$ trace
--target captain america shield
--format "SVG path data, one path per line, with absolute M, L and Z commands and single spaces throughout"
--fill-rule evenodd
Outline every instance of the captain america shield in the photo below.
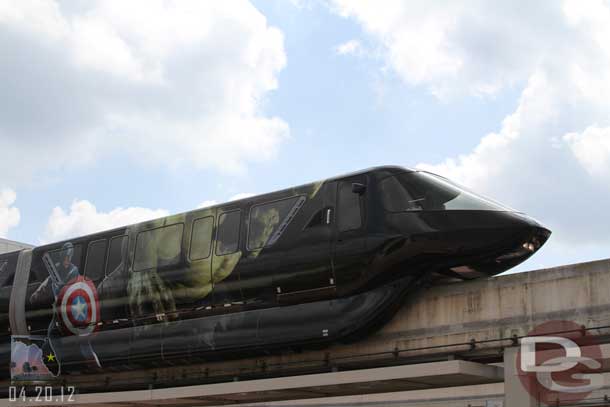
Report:
M 85 336 L 94 332 L 100 319 L 100 312 L 97 291 L 93 282 L 79 275 L 64 286 L 61 290 L 57 298 L 60 320 L 62 327 L 68 333 L 81 336 Z

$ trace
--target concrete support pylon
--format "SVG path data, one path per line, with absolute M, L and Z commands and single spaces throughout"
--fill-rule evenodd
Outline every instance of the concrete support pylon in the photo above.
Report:
M 504 407 L 538 407 L 539 403 L 529 394 L 520 377 L 520 373 L 517 369 L 517 358 L 519 347 L 504 348 L 504 382 L 505 394 Z M 530 386 L 532 389 L 534 386 Z

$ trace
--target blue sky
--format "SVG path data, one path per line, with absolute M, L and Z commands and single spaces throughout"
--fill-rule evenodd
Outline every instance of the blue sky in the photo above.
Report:
M 185 2 L 168 5 L 151 1 L 141 17 L 142 3 L 6 2 L 0 9 L 0 95 L 0 149 L 5 155 L 0 171 L 0 235 L 35 244 L 197 207 L 206 200 L 224 201 L 238 194 L 265 192 L 379 164 L 397 164 L 434 170 L 537 218 L 556 232 L 549 243 L 519 270 L 609 257 L 605 226 L 610 218 L 601 208 L 610 203 L 610 106 L 601 95 L 609 87 L 610 48 L 598 40 L 608 33 L 610 5 L 602 1 L 581 9 L 575 2 L 541 2 L 523 19 L 518 4 L 491 7 L 484 2 L 412 4 L 408 2 L 351 2 L 277 1 L 209 5 Z

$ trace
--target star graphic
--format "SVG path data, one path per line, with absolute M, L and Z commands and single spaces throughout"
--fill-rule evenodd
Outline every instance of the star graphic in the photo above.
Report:
M 77 297 L 74 301 L 72 305 L 72 312 L 74 316 L 74 318 L 80 321 L 82 321 L 86 319 L 86 314 L 87 306 L 85 302 L 82 297 Z
M 56 361 L 56 358 L 54 354 L 51 353 L 47 355 L 46 354 L 47 362 L 52 362 Z

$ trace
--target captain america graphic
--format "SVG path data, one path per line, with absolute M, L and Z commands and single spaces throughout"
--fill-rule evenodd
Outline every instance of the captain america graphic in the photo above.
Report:
M 79 345 L 81 357 L 79 363 L 84 363 L 91 367 L 101 367 L 99 360 L 91 345 L 90 336 L 95 330 L 100 319 L 99 303 L 95 285 L 91 281 L 80 275 L 78 267 L 73 264 L 74 248 L 72 243 L 66 242 L 55 256 L 48 252 L 43 255 L 43 263 L 49 274 L 30 298 L 30 302 L 35 302 L 46 296 L 50 289 L 54 297 L 53 310 L 53 316 L 47 331 L 47 342 L 43 347 L 43 353 L 54 356 L 50 368 L 56 376 L 60 374 L 63 350 L 59 338 L 73 335 L 75 339 L 74 343 Z

